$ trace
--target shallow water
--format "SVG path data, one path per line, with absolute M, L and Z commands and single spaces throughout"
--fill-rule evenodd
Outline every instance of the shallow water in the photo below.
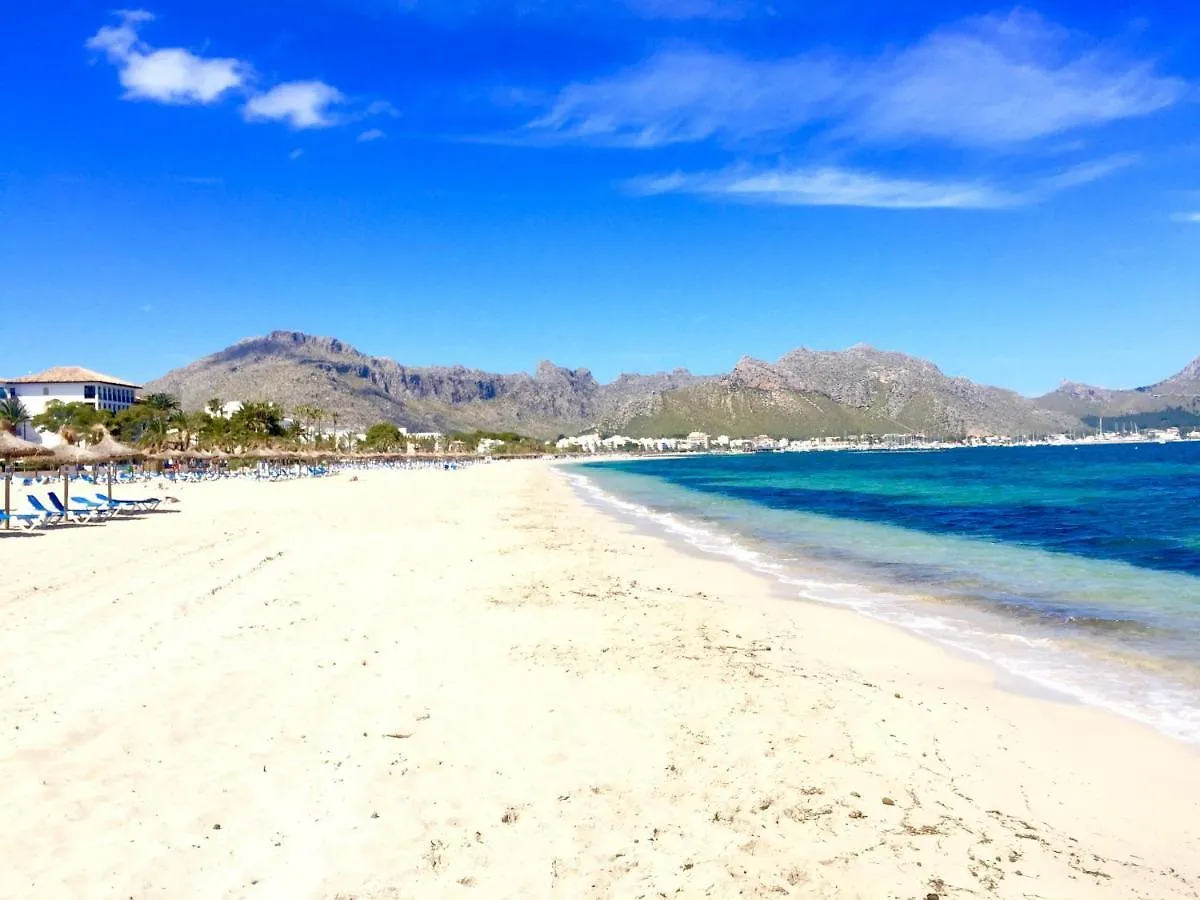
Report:
M 1051 690 L 1137 718 L 1177 737 L 1200 743 L 1200 442 L 1191 444 L 979 449 L 913 453 L 753 454 L 591 464 L 570 467 L 571 477 L 594 499 L 651 521 L 701 550 L 726 555 L 778 579 L 798 596 L 849 607 L 970 652 Z

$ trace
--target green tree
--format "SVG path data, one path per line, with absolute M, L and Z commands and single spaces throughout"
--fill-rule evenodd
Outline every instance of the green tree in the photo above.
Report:
M 112 417 L 107 411 L 97 409 L 90 403 L 77 401 L 66 403 L 56 400 L 51 400 L 44 411 L 30 420 L 33 425 L 41 431 L 64 435 L 73 444 L 78 436 L 96 425 L 109 425 Z
M 196 429 L 198 440 L 203 447 L 216 448 L 224 450 L 232 450 L 231 427 L 230 420 L 222 416 L 207 416 L 205 421 Z
M 30 421 L 30 417 L 26 408 L 18 397 L 12 396 L 0 401 L 0 429 L 14 433 L 25 423 Z
M 372 451 L 391 452 L 401 449 L 403 445 L 403 436 L 398 427 L 390 422 L 381 422 L 371 426 L 367 431 L 363 445 Z
M 293 409 L 293 417 L 301 422 L 304 435 L 315 443 L 319 440 L 319 434 L 315 429 L 316 424 L 323 413 L 318 407 L 311 405 L 299 405 Z
M 172 394 L 159 392 L 150 394 L 140 399 L 140 402 L 151 408 L 164 413 L 172 413 L 180 411 L 181 408 L 179 399 Z
M 208 400 L 205 407 L 206 410 L 211 417 L 219 417 L 223 416 L 224 401 L 219 397 L 213 397 Z
M 129 407 L 117 413 L 113 423 L 113 430 L 123 441 L 148 446 L 157 449 L 161 448 L 166 438 L 167 427 L 166 422 L 169 414 L 139 399 Z
M 230 417 L 230 437 L 240 445 L 245 446 L 266 443 L 285 434 L 283 409 L 276 404 L 268 402 L 249 402 Z

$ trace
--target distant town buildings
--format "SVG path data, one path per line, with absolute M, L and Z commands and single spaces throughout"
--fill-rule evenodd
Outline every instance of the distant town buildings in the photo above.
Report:
M 1089 434 L 1081 437 L 1064 434 L 1045 435 L 1035 438 L 1017 438 L 999 435 L 976 435 L 956 440 L 942 440 L 919 433 L 902 433 L 882 435 L 845 435 L 803 439 L 778 438 L 764 434 L 749 438 L 732 438 L 727 435 L 712 436 L 698 431 L 691 432 L 685 437 L 663 437 L 635 438 L 617 435 L 602 438 L 596 433 L 561 438 L 553 444 L 559 452 L 588 454 L 726 452 L 732 453 L 934 449 L 969 446 L 1022 446 L 1052 444 L 1080 444 L 1146 441 L 1162 443 L 1183 440 L 1200 440 L 1200 428 L 1185 433 L 1179 427 Z

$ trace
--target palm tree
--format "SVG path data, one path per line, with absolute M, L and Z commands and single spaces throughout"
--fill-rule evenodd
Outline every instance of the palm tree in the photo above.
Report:
M 321 425 L 327 415 L 325 411 L 319 407 L 313 406 L 310 411 L 315 422 L 317 431 L 316 438 L 316 444 L 319 445 L 322 438 Z
M 209 414 L 214 417 L 223 416 L 224 401 L 219 397 L 213 397 L 206 402 L 206 409 Z
M 31 420 L 27 410 L 19 399 L 14 396 L 0 401 L 0 429 L 14 434 L 27 422 Z
M 181 409 L 179 399 L 173 395 L 166 393 L 153 393 L 142 398 L 142 402 L 151 408 L 164 413 L 172 413 L 177 412 Z

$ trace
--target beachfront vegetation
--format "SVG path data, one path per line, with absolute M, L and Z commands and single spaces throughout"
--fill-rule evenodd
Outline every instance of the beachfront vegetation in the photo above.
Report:
M 460 445 L 465 452 L 474 452 L 482 441 L 500 441 L 490 451 L 492 455 L 503 456 L 538 454 L 545 452 L 545 443 L 535 438 L 508 431 L 502 432 L 477 431 L 457 433 L 448 436 L 448 446 Z
M 406 449 L 405 436 L 395 424 L 387 422 L 380 422 L 370 427 L 366 432 L 363 447 L 368 450 L 378 452 L 394 452 Z
M 89 431 L 95 426 L 109 424 L 110 414 L 103 410 L 96 409 L 92 404 L 83 402 L 64 402 L 56 400 L 51 400 L 44 411 L 30 419 L 31 425 L 42 431 L 62 435 L 70 443 L 75 443 L 80 435 Z
M 0 401 L 0 429 L 13 433 L 23 424 L 30 421 L 30 417 L 25 407 L 18 397 L 8 397 Z

